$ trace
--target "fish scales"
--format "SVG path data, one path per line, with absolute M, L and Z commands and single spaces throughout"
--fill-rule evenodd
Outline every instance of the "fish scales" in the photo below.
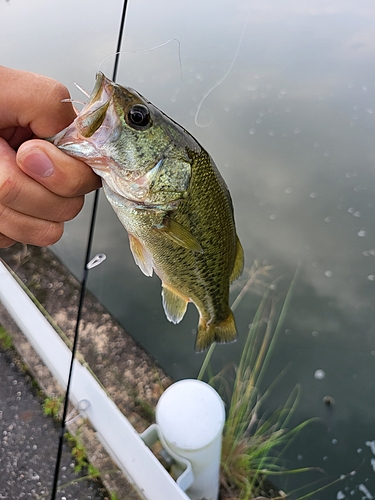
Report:
M 168 319 L 176 324 L 182 320 L 188 302 L 194 302 L 200 316 L 195 347 L 198 351 L 206 349 L 213 342 L 231 342 L 237 337 L 234 318 L 229 306 L 229 284 L 241 274 L 243 267 L 243 251 L 236 233 L 231 197 L 226 185 L 210 156 L 189 133 L 134 91 L 115 84 L 99 73 L 89 101 L 74 123 L 49 140 L 67 153 L 84 160 L 102 177 L 105 194 L 128 233 L 132 252 L 136 262 L 147 277 L 155 271 L 162 281 L 163 305 Z
M 211 163 L 211 158 L 202 150 L 199 154 L 190 152 L 192 159 L 192 178 L 189 192 L 193 194 L 181 202 L 171 218 L 193 233 L 203 249 L 203 253 L 193 252 L 172 242 L 168 243 L 162 235 L 157 237 L 149 231 L 149 223 L 142 225 L 142 230 L 138 232 L 139 238 L 145 241 L 147 247 L 151 249 L 154 256 L 155 268 L 159 270 L 159 276 L 168 284 L 179 290 L 181 294 L 191 298 L 196 304 L 201 303 L 203 311 L 215 312 L 217 320 L 228 316 L 229 308 L 228 304 L 229 280 L 234 264 L 236 246 L 233 220 L 231 216 L 232 209 L 229 193 L 223 185 Z M 207 214 L 207 224 L 202 224 L 199 215 L 204 210 Z M 206 315 L 205 320 L 211 319 Z

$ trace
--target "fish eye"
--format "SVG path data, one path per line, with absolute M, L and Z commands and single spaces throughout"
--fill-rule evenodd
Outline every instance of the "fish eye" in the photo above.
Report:
M 149 109 L 145 105 L 139 104 L 135 104 L 130 109 L 127 116 L 129 125 L 139 129 L 144 128 L 150 123 L 150 116 Z

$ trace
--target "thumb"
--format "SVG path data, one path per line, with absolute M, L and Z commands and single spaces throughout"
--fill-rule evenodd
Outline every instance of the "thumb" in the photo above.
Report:
M 88 165 L 81 161 L 69 156 L 61 151 L 54 145 L 46 141 L 36 139 L 27 141 L 20 146 L 17 153 L 17 163 L 21 170 L 28 175 L 54 193 L 64 197 L 72 197 L 84 195 L 100 187 L 101 183 L 99 178 Z

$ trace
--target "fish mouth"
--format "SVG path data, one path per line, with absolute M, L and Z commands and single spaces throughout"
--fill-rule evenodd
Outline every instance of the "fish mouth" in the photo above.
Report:
M 94 163 L 96 168 L 104 167 L 103 162 L 104 159 L 101 150 L 102 145 L 117 138 L 120 122 L 113 105 L 114 85 L 103 73 L 97 72 L 95 85 L 85 106 L 78 114 L 73 123 L 54 136 L 47 139 L 60 149 L 73 157 L 83 160 L 90 164 Z M 108 166 L 108 156 L 106 159 L 106 166 Z
M 103 73 L 99 72 L 96 76 L 96 81 L 88 102 L 81 112 L 77 117 L 75 121 L 76 126 L 80 134 L 85 138 L 91 137 L 99 128 L 103 123 L 111 101 L 113 98 L 113 83 L 105 77 Z

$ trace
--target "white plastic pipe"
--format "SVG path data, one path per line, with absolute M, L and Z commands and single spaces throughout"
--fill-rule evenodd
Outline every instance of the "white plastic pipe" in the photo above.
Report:
M 168 446 L 178 455 L 190 461 L 194 477 L 193 482 L 186 491 L 191 500 L 217 500 L 219 492 L 219 479 L 222 435 L 225 419 L 225 411 L 223 401 L 215 390 L 206 383 L 192 379 L 187 379 L 174 383 L 162 394 L 156 408 L 156 422 Z

